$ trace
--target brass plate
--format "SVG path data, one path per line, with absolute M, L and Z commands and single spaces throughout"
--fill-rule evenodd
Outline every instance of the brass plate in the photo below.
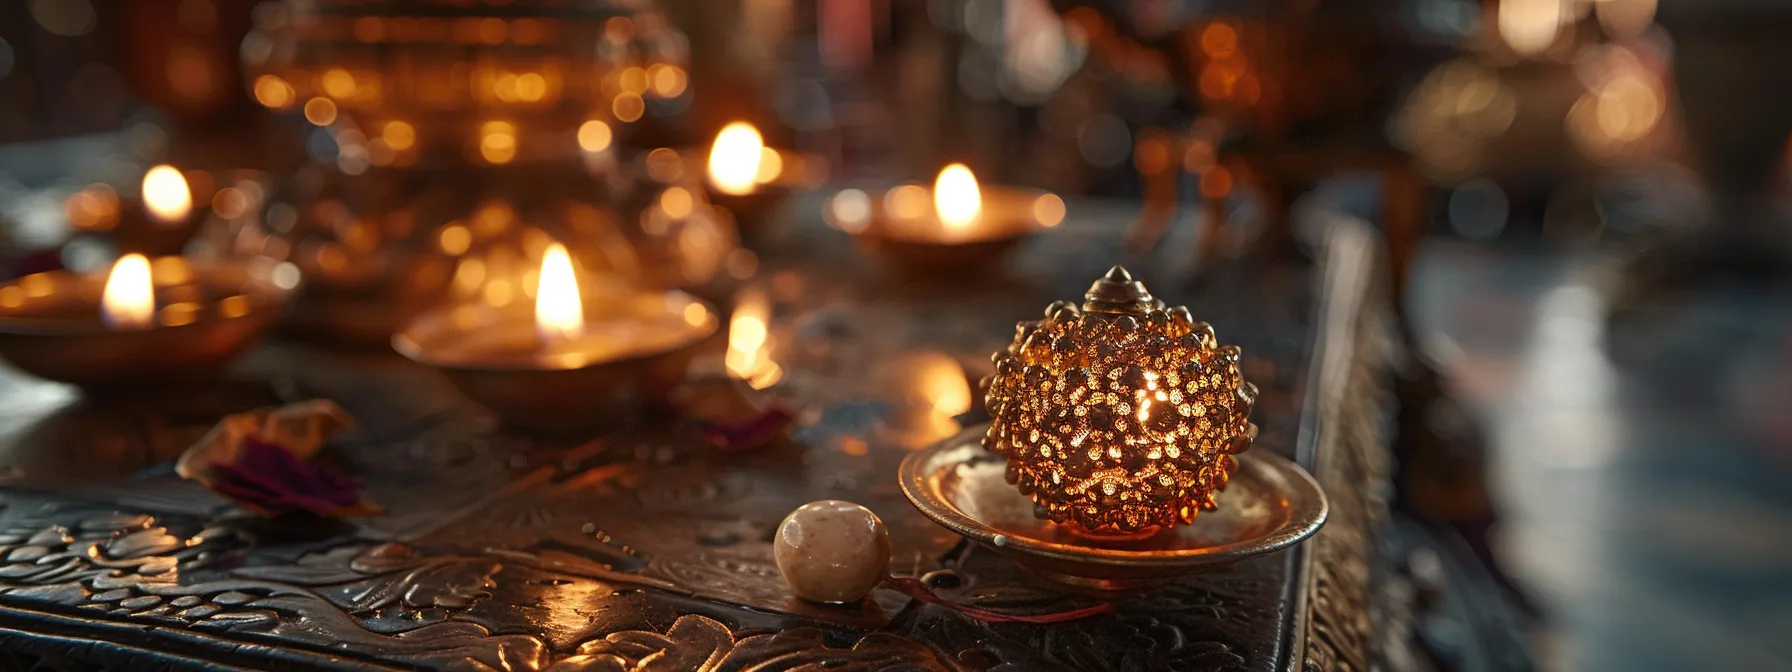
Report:
M 1005 461 L 980 446 L 987 425 L 980 425 L 938 444 L 907 456 L 900 468 L 901 487 L 911 503 L 932 520 L 1053 579 L 1085 587 L 1123 589 L 1155 584 L 1285 549 L 1314 534 L 1326 520 L 1328 504 L 1317 482 L 1293 462 L 1262 449 L 1239 454 L 1239 468 L 1220 496 L 1218 510 L 1202 513 L 1192 525 L 1179 526 L 1141 540 L 1108 542 L 1091 539 L 1034 516 L 1032 502 L 1004 480 Z

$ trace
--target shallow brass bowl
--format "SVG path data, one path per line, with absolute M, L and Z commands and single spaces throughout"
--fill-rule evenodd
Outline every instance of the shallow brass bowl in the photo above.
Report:
M 986 272 L 997 267 L 1016 248 L 1037 232 L 1059 224 L 1041 222 L 1035 211 L 1036 202 L 1050 193 L 1035 189 L 997 185 L 981 185 L 982 211 L 980 220 L 969 229 L 954 235 L 947 234 L 929 219 L 920 221 L 905 220 L 897 216 L 886 202 L 895 188 L 873 193 L 864 212 L 847 215 L 831 201 L 826 212 L 830 225 L 850 234 L 859 248 L 897 272 L 919 278 L 945 273 L 954 278 L 970 273 Z M 913 188 L 921 185 L 906 184 L 896 188 Z
M 251 273 L 247 265 L 229 264 L 191 268 L 191 279 L 171 286 L 157 283 L 157 305 L 167 305 L 170 295 L 203 306 L 189 323 L 171 325 L 161 321 L 148 329 L 114 330 L 100 321 L 99 308 L 105 277 L 58 271 L 43 273 L 10 284 L 38 283 L 43 289 L 16 306 L 0 308 L 0 356 L 15 367 L 40 378 L 73 384 L 91 391 L 127 390 L 191 384 L 214 378 L 264 334 L 280 314 L 287 291 Z M 239 295 L 238 309 L 227 316 L 216 309 L 218 299 Z
M 1018 228 L 1006 228 L 988 237 L 969 240 L 948 242 L 888 235 L 873 228 L 854 237 L 860 247 L 877 256 L 890 266 L 900 271 L 915 274 L 952 271 L 955 278 L 968 271 L 990 269 L 1030 235 L 1031 231 Z
M 742 194 L 729 193 L 718 189 L 708 177 L 709 147 L 688 147 L 678 151 L 684 167 L 679 177 L 689 181 L 700 182 L 709 202 L 727 210 L 733 215 L 738 233 L 742 239 L 751 240 L 765 233 L 779 207 L 795 193 L 819 186 L 827 178 L 828 162 L 818 155 L 782 150 L 774 150 L 780 155 L 782 170 L 769 181 L 758 183 L 752 191 Z
M 1153 585 L 1288 548 L 1317 532 L 1327 517 L 1328 503 L 1316 480 L 1292 462 L 1262 449 L 1239 454 L 1239 468 L 1219 498 L 1219 510 L 1202 513 L 1192 525 L 1177 526 L 1144 539 L 1128 541 L 1095 540 L 1033 516 L 1033 502 L 1004 480 L 1005 461 L 979 445 L 988 425 L 979 425 L 938 444 L 909 455 L 900 466 L 901 488 L 911 503 L 932 520 L 1054 580 L 1083 587 L 1120 590 Z
M 447 344 L 466 328 L 455 323 L 449 310 L 429 311 L 418 317 L 391 339 L 393 348 L 409 359 L 438 369 L 467 396 L 515 427 L 552 433 L 580 431 L 619 423 L 638 416 L 641 411 L 669 405 L 670 394 L 685 378 L 691 361 L 719 328 L 714 307 L 681 292 L 668 292 L 666 296 L 703 305 L 707 321 L 686 339 L 659 349 L 618 358 L 571 365 L 532 365 L 500 362 L 479 363 L 442 356 Z M 621 303 L 617 311 L 658 311 L 659 299 L 645 298 Z

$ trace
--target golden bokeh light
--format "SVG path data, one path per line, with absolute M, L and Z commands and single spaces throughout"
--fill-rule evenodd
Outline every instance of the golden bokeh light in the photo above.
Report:
M 638 95 L 643 94 L 648 90 L 649 82 L 646 70 L 638 66 L 631 66 L 621 70 L 617 75 L 618 79 L 618 85 L 623 92 Z
M 1066 215 L 1066 206 L 1062 198 L 1054 194 L 1044 194 L 1035 199 L 1032 210 L 1035 221 L 1047 228 L 1055 227 L 1063 221 Z
M 688 77 L 684 70 L 678 66 L 667 64 L 656 64 L 648 68 L 647 72 L 652 93 L 661 98 L 675 98 L 681 95 L 686 89 L 688 85 Z
M 341 99 L 351 98 L 355 94 L 356 88 L 355 77 L 343 68 L 331 68 L 324 73 L 321 78 L 321 89 L 332 98 Z
M 471 243 L 471 233 L 464 225 L 456 224 L 451 224 L 442 228 L 438 235 L 438 242 L 442 251 L 450 255 L 461 255 L 469 250 Z
M 733 122 L 724 127 L 717 135 L 708 157 L 707 167 L 710 181 L 718 190 L 728 194 L 744 194 L 752 192 L 755 188 L 765 149 L 761 135 L 755 127 L 745 122 Z
M 667 189 L 661 194 L 660 205 L 663 211 L 670 217 L 674 219 L 682 219 L 691 215 L 694 209 L 694 200 L 690 192 L 684 188 L 675 186 Z
M 1498 5 L 1497 24 L 1499 35 L 1513 52 L 1526 57 L 1542 53 L 1556 42 L 1571 12 L 1565 0 L 1502 0 Z
M 145 209 L 154 220 L 165 224 L 184 223 L 192 210 L 193 196 L 186 179 L 178 169 L 165 164 L 153 167 L 145 174 L 141 187 L 141 194 Z
M 392 150 L 401 152 L 410 149 L 415 141 L 415 129 L 411 124 L 400 120 L 394 120 L 386 123 L 383 127 L 381 133 L 381 139 Z
M 673 183 L 679 181 L 684 176 L 684 160 L 677 151 L 662 147 L 650 151 L 644 161 L 650 178 L 663 183 Z
M 306 102 L 304 109 L 304 114 L 307 120 L 316 126 L 326 126 L 334 122 L 337 118 L 338 112 L 336 104 L 328 98 L 320 97 L 315 97 Z
M 536 102 L 542 100 L 547 94 L 548 90 L 547 81 L 541 74 L 530 72 L 516 76 L 514 85 L 515 95 L 518 100 L 525 102 Z
M 481 157 L 492 164 L 506 164 L 516 157 L 518 146 L 515 125 L 504 121 L 488 121 L 481 126 L 479 149 Z
M 609 124 L 601 120 L 592 119 L 584 122 L 577 131 L 577 140 L 581 149 L 587 152 L 601 152 L 609 148 L 613 141 L 613 132 Z
M 771 147 L 762 147 L 761 152 L 761 157 L 758 168 L 754 178 L 758 184 L 768 184 L 777 180 L 784 171 L 784 161 L 781 153 Z
M 117 224 L 119 217 L 119 200 L 116 192 L 111 186 L 101 183 L 95 183 L 72 194 L 64 201 L 65 216 L 74 228 L 82 230 L 109 230 Z
M 254 97 L 262 105 L 270 109 L 286 109 L 293 105 L 296 100 L 296 93 L 292 86 L 280 77 L 272 75 L 262 75 L 255 79 L 252 89 Z
M 625 122 L 633 122 L 639 120 L 645 112 L 645 101 L 639 94 L 625 92 L 615 97 L 612 103 L 612 113 L 616 119 Z
M 914 220 L 926 217 L 929 213 L 931 198 L 927 190 L 919 185 L 905 184 L 893 188 L 885 194 L 884 207 L 896 219 Z

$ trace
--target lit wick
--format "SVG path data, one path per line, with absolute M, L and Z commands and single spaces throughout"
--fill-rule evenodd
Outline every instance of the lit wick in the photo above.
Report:
M 192 198 L 188 183 L 178 169 L 168 165 L 159 165 L 152 168 L 145 174 L 141 188 L 145 208 L 153 219 L 162 224 L 178 224 L 184 222 L 192 210 Z
M 708 161 L 708 170 L 711 183 L 721 192 L 732 195 L 743 195 L 753 192 L 760 181 L 761 166 L 766 154 L 762 136 L 752 125 L 744 122 L 734 122 L 723 128 L 712 146 Z
M 940 221 L 948 231 L 963 231 L 980 218 L 982 207 L 980 190 L 975 177 L 967 166 L 955 162 L 942 169 L 936 181 L 933 194 L 935 210 Z
M 543 344 L 562 343 L 578 339 L 584 331 L 583 308 L 578 286 L 569 254 L 561 244 L 555 243 L 548 247 L 543 257 L 536 295 L 535 318 L 537 332 Z
M 113 266 L 103 290 L 102 303 L 102 319 L 107 326 L 115 330 L 130 330 L 145 329 L 152 326 L 155 308 L 154 291 L 149 262 L 144 255 L 133 253 L 121 257 Z

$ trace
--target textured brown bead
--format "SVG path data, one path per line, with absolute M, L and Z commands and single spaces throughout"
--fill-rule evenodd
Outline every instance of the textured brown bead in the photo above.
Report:
M 1193 321 L 1186 307 L 1165 308 L 1123 269 L 1116 268 L 1092 286 L 1080 311 L 1062 301 L 1047 308 L 1045 321 L 1021 324 L 1008 351 L 1014 354 L 991 380 L 986 402 L 993 419 L 983 445 L 1008 459 L 1008 480 L 1035 502 L 1039 516 L 1097 533 L 1137 533 L 1193 521 L 1198 512 L 1215 508 L 1214 493 L 1228 481 L 1237 464 L 1231 455 L 1248 448 L 1257 430 L 1248 420 L 1257 390 L 1239 376 L 1239 348 L 1219 345 L 1210 324 Z

